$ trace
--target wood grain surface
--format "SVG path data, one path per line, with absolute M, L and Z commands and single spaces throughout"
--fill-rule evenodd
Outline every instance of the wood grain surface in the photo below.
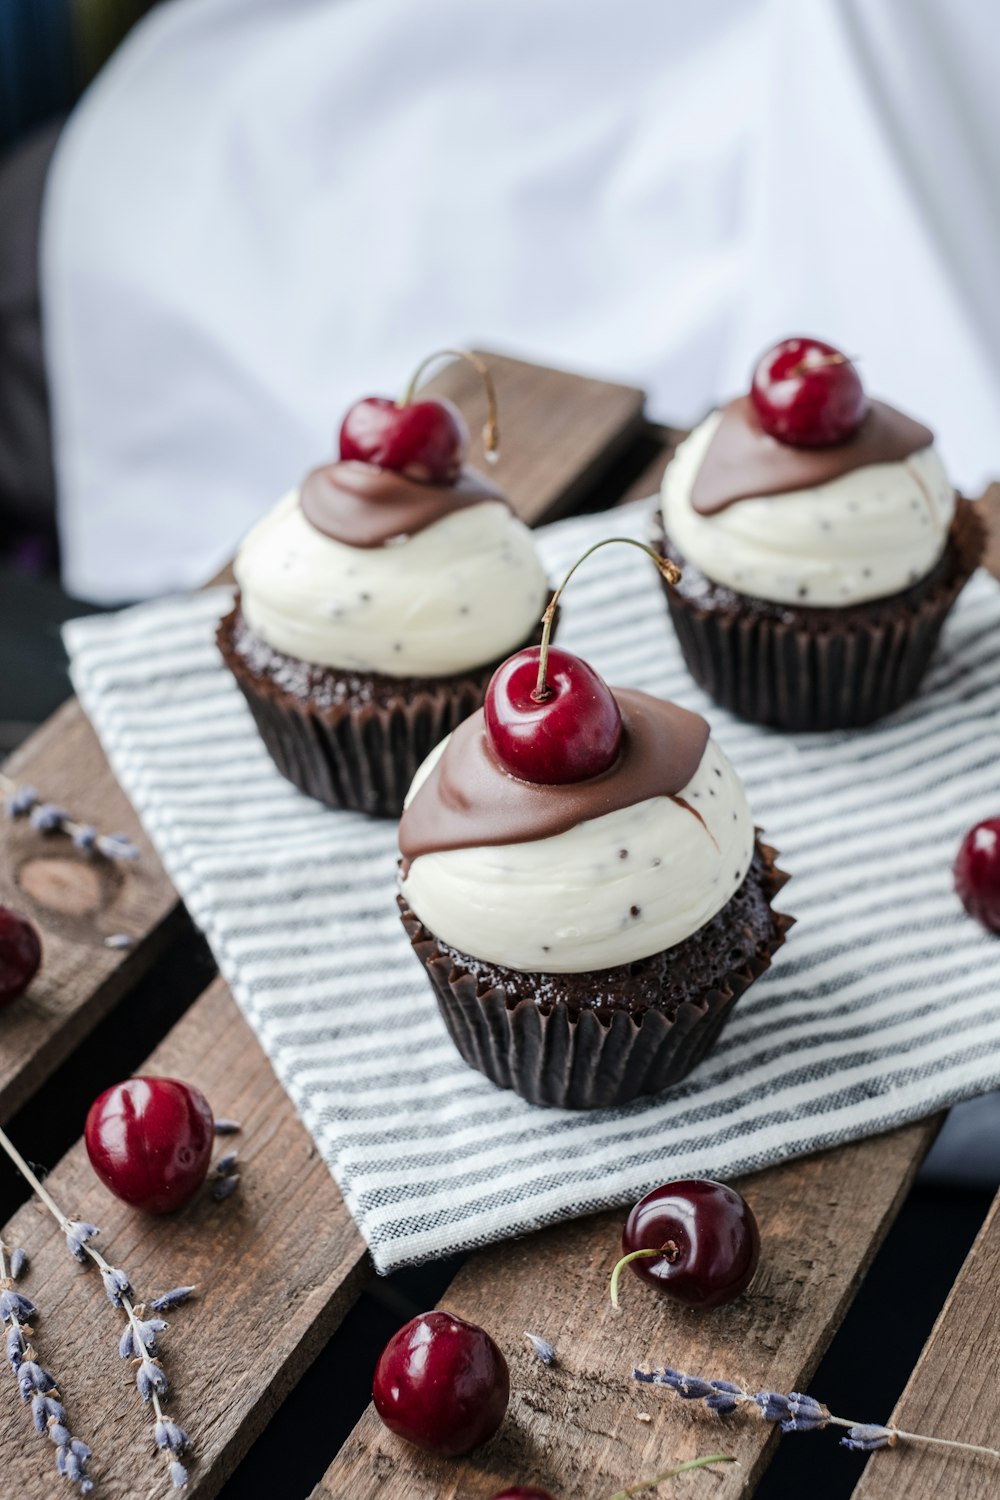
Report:
M 1000 1449 L 1000 1385 L 997 1380 L 997 1352 L 1000 1347 L 1000 1198 L 998 1194 L 890 1420 L 904 1430 Z M 951 1500 L 995 1500 L 1000 1493 L 1000 1461 L 907 1443 L 871 1455 L 853 1500 Z M 933 1255 L 933 1245 L 914 1247 L 914 1255 Z
M 772 1430 L 752 1417 L 723 1421 L 663 1390 L 632 1381 L 631 1369 L 667 1364 L 712 1378 L 737 1379 L 751 1388 L 802 1389 L 806 1385 L 896 1213 L 940 1122 L 936 1119 L 768 1170 L 740 1184 L 762 1226 L 762 1263 L 751 1289 L 738 1302 L 706 1314 L 681 1308 L 626 1273 L 618 1313 L 608 1304 L 608 1279 L 617 1257 L 624 1212 L 600 1215 L 481 1251 L 462 1269 L 441 1305 L 487 1328 L 502 1347 L 511 1367 L 512 1397 L 506 1421 L 492 1442 L 462 1461 L 432 1460 L 388 1433 L 370 1406 L 314 1493 L 313 1500 L 482 1500 L 512 1484 L 533 1484 L 551 1491 L 557 1500 L 607 1500 L 616 1490 L 690 1458 L 714 1452 L 732 1453 L 740 1462 L 679 1481 L 675 1493 L 735 1499 L 751 1494 L 771 1452 Z M 559 1364 L 546 1369 L 526 1347 L 523 1331 L 540 1333 L 556 1347 Z
M 224 985 L 216 980 L 156 1050 L 143 1072 L 184 1078 L 201 1088 L 219 1116 L 238 1119 L 244 1130 L 220 1143 L 216 1154 L 237 1148 L 243 1181 L 233 1197 L 219 1205 L 205 1188 L 189 1207 L 165 1217 L 142 1215 L 113 1198 L 95 1178 L 81 1143 L 74 1147 L 45 1181 L 64 1211 L 102 1226 L 100 1247 L 111 1263 L 127 1269 L 139 1298 L 155 1296 L 178 1284 L 197 1283 L 198 1298 L 172 1312 L 162 1343 L 163 1362 L 175 1389 L 167 1408 L 197 1444 L 190 1466 L 189 1500 L 212 1497 L 335 1328 L 368 1276 L 368 1255 L 333 1180 Z M 32 1199 L 1 1232 L 6 1243 L 27 1248 L 31 1266 L 18 1285 L 37 1305 L 36 1345 L 40 1359 L 56 1375 L 74 1431 L 95 1450 L 91 1468 L 101 1500 L 163 1500 L 171 1491 L 163 1457 L 153 1451 L 151 1414 L 134 1389 L 134 1370 L 116 1354 L 124 1316 L 107 1303 L 97 1271 L 75 1263 L 54 1220 Z M 45 1500 L 69 1492 L 55 1474 L 53 1445 L 34 1432 L 5 1361 L 0 1374 L 0 1494 L 7 1500 Z M 18 1144 L 31 1157 L 30 1140 Z

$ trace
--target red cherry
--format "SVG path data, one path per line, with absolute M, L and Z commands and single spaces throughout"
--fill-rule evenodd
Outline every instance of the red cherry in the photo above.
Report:
M 956 890 L 967 912 L 992 932 L 1000 934 L 1000 817 L 986 820 L 975 826 L 965 835 L 954 864 L 954 880 Z
M 214 1127 L 212 1110 L 200 1091 L 183 1081 L 165 1078 L 135 1077 L 104 1091 L 92 1104 L 85 1124 L 85 1141 L 91 1164 L 99 1177 L 113 1193 L 131 1206 L 153 1213 L 169 1212 L 189 1201 L 205 1179 L 211 1156 Z
M 380 1418 L 390 1430 L 422 1449 L 449 1458 L 467 1453 L 493 1436 L 503 1420 L 509 1397 L 509 1373 L 503 1354 L 485 1330 L 452 1314 L 435 1310 L 412 1319 L 389 1340 L 379 1359 L 373 1380 L 373 1401 Z
M 468 448 L 469 434 L 465 421 L 455 405 L 444 398 L 431 398 L 402 405 L 388 398 L 370 397 L 358 402 L 347 411 L 340 432 L 340 456 L 342 460 L 357 460 L 403 474 L 414 480 L 437 483 L 451 483 L 457 478 Z
M 13 910 L 0 905 L 0 1007 L 7 1005 L 25 991 L 39 969 L 42 955 L 40 939 L 33 925 Z
M 650 1192 L 631 1209 L 622 1237 L 623 1256 L 639 1250 L 659 1250 L 662 1254 L 635 1259 L 628 1263 L 635 1274 L 689 1307 L 707 1309 L 733 1300 L 747 1288 L 757 1268 L 760 1248 L 759 1232 L 753 1212 L 742 1196 L 730 1187 L 712 1181 L 695 1179 L 669 1183 Z
M 509 658 L 495 671 L 487 690 L 484 705 L 485 721 L 493 749 L 505 766 L 520 779 L 545 784 L 575 783 L 600 774 L 614 764 L 620 752 L 622 729 L 620 710 L 614 696 L 599 674 L 582 659 L 558 647 L 549 648 L 545 676 L 548 693 L 540 700 L 535 696 L 541 647 L 528 647 Z
M 835 445 L 855 434 L 869 407 L 855 364 L 832 345 L 816 339 L 794 336 L 775 345 L 761 357 L 754 372 L 750 395 L 765 431 L 775 438 L 792 446 L 811 448 Z

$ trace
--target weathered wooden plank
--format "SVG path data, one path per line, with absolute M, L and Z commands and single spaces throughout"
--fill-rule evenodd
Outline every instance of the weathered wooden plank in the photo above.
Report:
M 770 1430 L 754 1420 L 726 1424 L 658 1389 L 636 1385 L 631 1368 L 665 1363 L 709 1376 L 745 1380 L 752 1388 L 801 1389 L 812 1374 L 885 1234 L 940 1123 L 932 1120 L 762 1172 L 742 1185 L 760 1220 L 763 1248 L 761 1267 L 749 1294 L 731 1306 L 703 1315 L 672 1305 L 627 1276 L 618 1314 L 609 1306 L 607 1288 L 625 1215 L 612 1212 L 479 1252 L 458 1275 L 442 1305 L 488 1328 L 511 1362 L 513 1397 L 506 1422 L 493 1442 L 463 1461 L 434 1461 L 391 1436 L 370 1407 L 314 1493 L 313 1500 L 392 1496 L 392 1500 L 484 1500 L 507 1485 L 535 1483 L 563 1500 L 604 1500 L 619 1487 L 699 1454 L 725 1450 L 740 1462 L 715 1471 L 710 1493 L 730 1500 L 751 1495 L 770 1454 Z M 525 1329 L 545 1335 L 556 1347 L 560 1365 L 547 1370 L 528 1350 L 521 1335 Z
M 28 992 L 4 1011 L 0 1025 L 0 1118 L 7 1119 L 41 1084 L 147 968 L 169 940 L 178 900 L 129 802 L 115 780 L 95 734 L 76 700 L 70 700 L 11 757 L 3 769 L 19 784 L 36 786 L 43 800 L 59 804 L 80 822 L 95 824 L 101 832 L 124 832 L 142 851 L 137 861 L 114 865 L 79 852 L 65 835 L 41 835 L 24 820 L 0 819 L 0 902 L 18 909 L 35 922 L 43 937 L 44 965 Z M 128 951 L 106 948 L 105 937 L 123 933 L 137 940 Z
M 158 1048 L 143 1071 L 182 1077 L 202 1088 L 219 1115 L 238 1118 L 244 1130 L 218 1149 L 238 1147 L 242 1181 L 236 1195 L 220 1206 L 206 1192 L 177 1214 L 157 1218 L 136 1213 L 111 1196 L 92 1173 L 82 1143 L 73 1148 L 47 1179 L 47 1186 L 66 1211 L 102 1225 L 101 1246 L 113 1263 L 126 1267 L 140 1296 L 152 1296 L 179 1283 L 197 1283 L 199 1299 L 173 1312 L 163 1342 L 164 1363 L 175 1388 L 168 1409 L 197 1442 L 187 1494 L 193 1500 L 209 1500 L 342 1318 L 368 1273 L 368 1255 L 331 1177 L 224 985 L 216 980 Z M 136 1500 L 170 1493 L 162 1455 L 153 1453 L 151 1417 L 132 1386 L 135 1372 L 116 1355 L 122 1319 L 106 1302 L 98 1275 L 71 1260 L 57 1226 L 33 1199 L 2 1232 L 5 1242 L 26 1247 L 32 1260 L 21 1286 L 41 1310 L 36 1332 L 39 1355 L 58 1377 L 75 1432 L 94 1447 L 93 1473 L 103 1500 Z M 51 1445 L 34 1433 L 5 1363 L 0 1378 L 0 1493 L 24 1500 L 47 1500 L 58 1491 Z M 30 1140 L 17 1143 L 31 1156 Z
M 903 1430 L 992 1447 L 1000 1448 L 1000 1389 L 996 1377 L 996 1352 L 1000 1342 L 1000 1197 L 998 1193 L 890 1420 Z M 908 1500 L 932 1500 L 961 1495 L 963 1500 L 994 1500 L 1000 1490 L 1000 1462 L 920 1445 L 901 1444 L 893 1451 L 873 1454 L 854 1493 L 854 1500 L 893 1500 L 904 1494 Z M 933 1247 L 914 1247 L 914 1254 L 933 1254 Z

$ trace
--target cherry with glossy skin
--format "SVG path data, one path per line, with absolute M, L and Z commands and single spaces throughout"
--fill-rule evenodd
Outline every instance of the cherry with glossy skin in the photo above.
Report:
M 10 908 L 0 906 L 0 1007 L 7 1005 L 24 993 L 40 967 L 42 955 L 40 938 L 34 926 L 26 919 Z
M 500 1427 L 509 1400 L 509 1374 L 505 1358 L 491 1337 L 482 1328 L 445 1311 L 431 1311 L 412 1319 L 389 1340 L 378 1361 L 373 1382 L 373 1401 L 380 1418 L 390 1430 L 420 1448 L 440 1456 L 457 1457 L 488 1441 Z
M 193 1197 L 204 1180 L 210 1163 L 214 1134 L 214 1122 L 211 1107 L 198 1089 L 178 1079 L 135 1077 L 104 1091 L 92 1104 L 85 1124 L 85 1141 L 92 1168 L 112 1193 L 132 1206 L 151 1213 L 165 1213 L 181 1207 Z
M 651 1191 L 631 1209 L 622 1237 L 622 1251 L 625 1258 L 647 1251 L 626 1262 L 638 1277 L 691 1308 L 708 1309 L 736 1299 L 750 1283 L 759 1261 L 760 1243 L 758 1227 L 753 1212 L 741 1195 L 726 1185 L 709 1180 L 693 1179 L 668 1183 Z M 616 1277 L 626 1260 L 616 1266 Z M 613 1277 L 613 1302 L 616 1283 Z
M 850 359 L 832 345 L 813 338 L 793 337 L 776 344 L 761 357 L 754 372 L 750 396 L 766 433 L 791 446 L 810 448 L 832 446 L 853 436 L 868 411 L 868 403 L 857 369 Z
M 484 718 L 492 747 L 504 766 L 520 779 L 545 784 L 574 783 L 600 774 L 613 766 L 620 752 L 622 733 L 621 714 L 614 696 L 599 674 L 581 658 L 558 647 L 549 648 L 545 672 L 546 694 L 537 694 L 541 647 L 529 647 L 509 658 L 494 672 L 484 700 Z
M 956 890 L 967 912 L 991 932 L 1000 934 L 1000 816 L 980 822 L 966 834 L 960 847 L 953 869 Z

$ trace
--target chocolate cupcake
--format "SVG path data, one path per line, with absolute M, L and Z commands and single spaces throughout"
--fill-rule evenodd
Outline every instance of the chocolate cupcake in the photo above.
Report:
M 583 1109 L 614 1106 L 665 1089 L 685 1076 L 712 1047 L 740 995 L 769 965 L 791 921 L 770 906 L 786 877 L 776 869 L 774 851 L 758 840 L 741 782 L 700 716 L 637 691 L 609 688 L 579 659 L 556 649 L 549 656 L 547 695 L 528 701 L 539 653 L 530 649 L 502 666 L 485 704 L 434 751 L 417 776 L 400 825 L 401 875 L 399 902 L 404 926 L 433 986 L 446 1025 L 462 1057 L 496 1083 L 537 1104 Z
M 433 747 L 479 706 L 496 664 L 515 647 L 540 637 L 539 619 L 549 590 L 531 535 L 495 485 L 460 461 L 469 435 L 451 403 L 427 401 L 401 406 L 372 399 L 376 417 L 389 425 L 399 412 L 417 431 L 363 447 L 357 442 L 358 406 L 346 421 L 340 451 L 353 455 L 315 470 L 248 534 L 236 557 L 237 598 L 218 631 L 218 643 L 278 770 L 304 792 L 332 806 L 397 816 L 413 774 Z
M 656 547 L 682 568 L 683 580 L 666 594 L 683 656 L 697 682 L 721 704 L 745 719 L 791 730 L 824 730 L 863 725 L 895 710 L 913 696 L 931 659 L 944 619 L 981 558 L 985 536 L 974 506 L 956 495 L 937 454 L 930 430 L 883 402 L 866 400 L 853 364 L 829 345 L 793 338 L 769 351 L 758 366 L 752 391 L 711 415 L 680 445 L 665 474 L 655 525 Z

